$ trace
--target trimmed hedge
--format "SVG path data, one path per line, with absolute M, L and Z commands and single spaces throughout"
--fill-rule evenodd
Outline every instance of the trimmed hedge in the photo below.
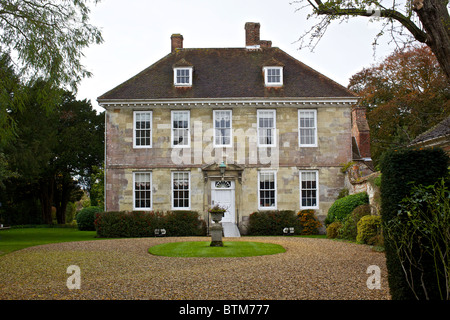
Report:
M 94 226 L 95 217 L 97 213 L 102 211 L 101 207 L 92 206 L 91 207 L 87 207 L 82 209 L 76 216 L 77 225 L 79 230 L 82 231 L 95 231 L 95 224 Z
M 307 235 L 318 234 L 319 229 L 322 225 L 319 220 L 315 216 L 315 210 L 302 210 L 296 214 L 296 212 L 291 210 L 271 210 L 269 211 L 258 211 L 251 214 L 249 218 L 248 231 L 248 235 L 259 236 L 280 235 L 284 235 L 283 229 L 287 227 L 294 227 L 294 235 Z
M 249 218 L 248 235 L 256 235 L 260 236 L 273 235 L 283 235 L 283 229 L 286 227 L 295 227 L 295 234 L 300 234 L 301 230 L 300 222 L 296 216 L 295 211 L 289 210 L 271 210 L 269 211 L 257 211 L 252 213 Z
M 199 214 L 194 211 L 176 211 L 167 213 L 150 211 L 139 211 L 127 212 L 123 211 L 121 212 L 106 212 L 98 213 L 95 222 L 95 226 L 98 237 L 106 237 L 110 238 L 121 237 L 150 237 L 155 235 L 154 232 L 155 229 L 166 229 L 166 236 L 197 236 L 206 235 L 206 224 L 199 218 Z
M 366 192 L 362 192 L 360 193 L 352 194 L 336 200 L 329 209 L 327 216 L 324 223 L 328 226 L 328 225 L 335 221 L 339 221 L 343 222 L 352 212 L 355 208 L 361 205 L 369 203 L 369 199 Z
M 381 190 L 381 214 L 383 226 L 388 225 L 391 220 L 398 217 L 399 205 L 403 199 L 409 196 L 413 185 L 432 185 L 442 178 L 446 176 L 448 172 L 449 158 L 442 149 L 434 148 L 435 149 L 415 150 L 411 149 L 399 150 L 392 150 L 384 154 L 380 162 L 382 174 L 380 192 Z M 397 253 L 395 243 L 397 242 L 395 234 L 384 238 L 384 242 L 386 258 L 386 263 L 388 271 L 388 280 L 392 299 L 397 300 L 409 300 L 416 299 L 414 293 L 409 286 Z M 430 294 L 429 299 L 439 299 L 439 294 L 437 291 L 436 276 L 434 272 L 429 272 L 422 275 L 421 272 L 412 268 L 413 274 L 413 278 L 409 280 L 418 285 L 422 280 L 433 289 L 428 291 Z M 431 256 L 422 256 L 421 262 L 425 270 L 435 270 L 433 266 L 434 262 Z M 425 299 L 423 292 L 418 298 Z M 417 252 L 420 252 L 420 247 L 417 245 Z M 409 264 L 404 267 L 409 270 Z

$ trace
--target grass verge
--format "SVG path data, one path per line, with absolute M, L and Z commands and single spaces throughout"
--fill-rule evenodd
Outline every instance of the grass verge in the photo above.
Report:
M 200 241 L 190 242 L 184 242 L 166 243 L 154 246 L 149 248 L 149 253 L 154 255 L 174 257 L 242 257 L 268 255 L 280 253 L 284 253 L 285 249 L 280 245 L 269 243 L 238 241 L 224 241 L 224 247 L 210 247 L 210 241 Z
M 96 239 L 96 231 L 80 231 L 75 228 L 13 228 L 6 230 L 0 230 L 0 256 L 14 251 L 29 247 L 43 244 L 63 242 L 94 240 Z

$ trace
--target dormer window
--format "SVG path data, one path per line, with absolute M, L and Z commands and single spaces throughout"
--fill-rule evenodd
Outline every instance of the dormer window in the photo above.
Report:
M 177 86 L 192 86 L 192 68 L 178 68 L 174 69 L 174 84 Z
M 192 86 L 193 70 L 193 65 L 187 61 L 183 58 L 173 65 L 174 75 L 174 85 L 177 86 Z
M 265 86 L 268 87 L 279 86 L 283 86 L 283 67 L 275 67 L 269 66 L 264 68 L 265 82 Z

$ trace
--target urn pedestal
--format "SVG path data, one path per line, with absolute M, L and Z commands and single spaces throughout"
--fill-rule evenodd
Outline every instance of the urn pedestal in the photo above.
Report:
M 215 247 L 223 247 L 223 243 L 222 238 L 223 230 L 222 226 L 220 222 L 224 215 L 224 212 L 211 212 L 211 217 L 214 222 L 210 229 L 211 237 L 211 242 L 210 246 Z

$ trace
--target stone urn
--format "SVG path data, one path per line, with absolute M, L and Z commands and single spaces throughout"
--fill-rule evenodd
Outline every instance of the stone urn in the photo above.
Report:
M 209 211 L 211 218 L 214 222 L 210 228 L 211 238 L 211 242 L 210 246 L 215 247 L 223 247 L 223 243 L 222 239 L 223 229 L 220 221 L 221 221 L 223 217 L 226 210 L 222 208 L 215 207 L 209 210 Z

